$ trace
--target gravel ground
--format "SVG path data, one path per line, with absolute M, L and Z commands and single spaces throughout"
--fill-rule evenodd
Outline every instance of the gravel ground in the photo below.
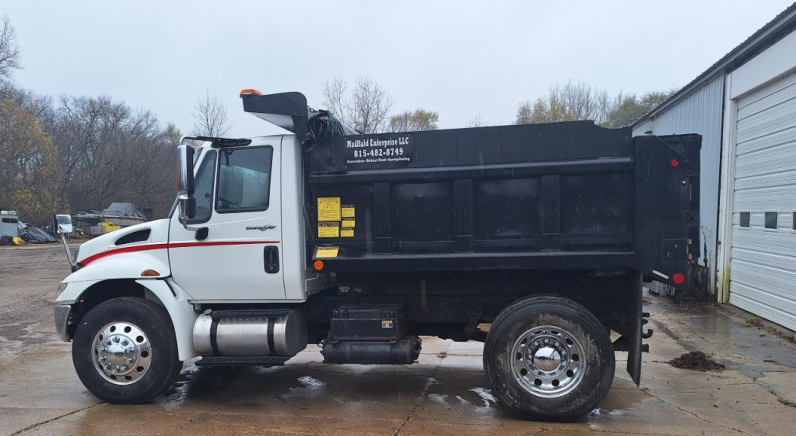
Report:
M 53 330 L 52 307 L 58 283 L 71 273 L 62 244 L 32 245 L 21 247 L 0 247 L 0 356 L 38 349 L 42 344 L 57 340 Z M 73 251 L 79 244 L 70 244 Z

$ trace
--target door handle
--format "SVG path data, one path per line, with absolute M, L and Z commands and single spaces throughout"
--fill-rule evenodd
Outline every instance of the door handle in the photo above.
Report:
M 265 272 L 270 274 L 274 274 L 279 272 L 279 258 L 278 247 L 273 245 L 264 247 L 264 266 Z

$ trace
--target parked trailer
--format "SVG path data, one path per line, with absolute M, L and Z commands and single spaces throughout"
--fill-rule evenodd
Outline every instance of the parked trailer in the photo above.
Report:
M 54 312 L 61 339 L 73 342 L 73 362 L 80 379 L 97 398 L 116 403 L 141 403 L 156 397 L 173 383 L 184 361 L 201 355 L 200 366 L 280 366 L 311 343 L 321 343 L 324 362 L 331 364 L 411 364 L 419 357 L 422 336 L 484 341 L 484 368 L 495 395 L 507 409 L 526 419 L 567 420 L 587 414 L 605 397 L 613 381 L 616 351 L 628 351 L 627 369 L 635 383 L 640 383 L 641 352 L 647 350 L 641 287 L 643 274 L 681 290 L 687 287 L 697 251 L 700 136 L 692 135 L 631 137 L 630 129 L 607 130 L 585 122 L 360 135 L 325 112 L 308 109 L 305 97 L 298 93 L 263 95 L 253 90 L 242 92 L 244 110 L 289 130 L 290 134 L 253 138 L 184 138 L 205 141 L 200 147 L 179 146 L 180 206 L 169 218 L 129 227 L 84 243 L 76 256 L 75 271 L 61 283 Z M 479 327 L 491 322 L 488 332 Z

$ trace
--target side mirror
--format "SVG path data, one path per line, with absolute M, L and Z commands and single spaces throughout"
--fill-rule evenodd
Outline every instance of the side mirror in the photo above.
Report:
M 179 173 L 178 178 L 178 190 L 180 194 L 184 194 L 192 197 L 194 193 L 194 156 L 195 152 L 193 147 L 189 145 L 180 145 L 178 148 L 178 169 Z
M 194 192 L 195 188 L 194 179 L 194 147 L 187 145 L 180 145 L 178 148 L 178 203 L 180 210 L 179 220 L 187 229 L 187 220 L 194 218 L 196 201 L 195 203 Z

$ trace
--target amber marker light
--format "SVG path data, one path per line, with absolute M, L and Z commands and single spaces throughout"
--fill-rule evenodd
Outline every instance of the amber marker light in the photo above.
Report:
M 323 261 L 319 260 L 316 260 L 313 265 L 314 267 L 317 271 L 321 271 L 323 269 L 324 265 Z
M 261 92 L 255 89 L 244 89 L 240 91 L 240 96 L 259 96 L 263 95 Z
M 141 274 L 142 277 L 156 277 L 161 275 L 156 271 L 151 269 L 146 269 L 148 270 L 144 270 Z

